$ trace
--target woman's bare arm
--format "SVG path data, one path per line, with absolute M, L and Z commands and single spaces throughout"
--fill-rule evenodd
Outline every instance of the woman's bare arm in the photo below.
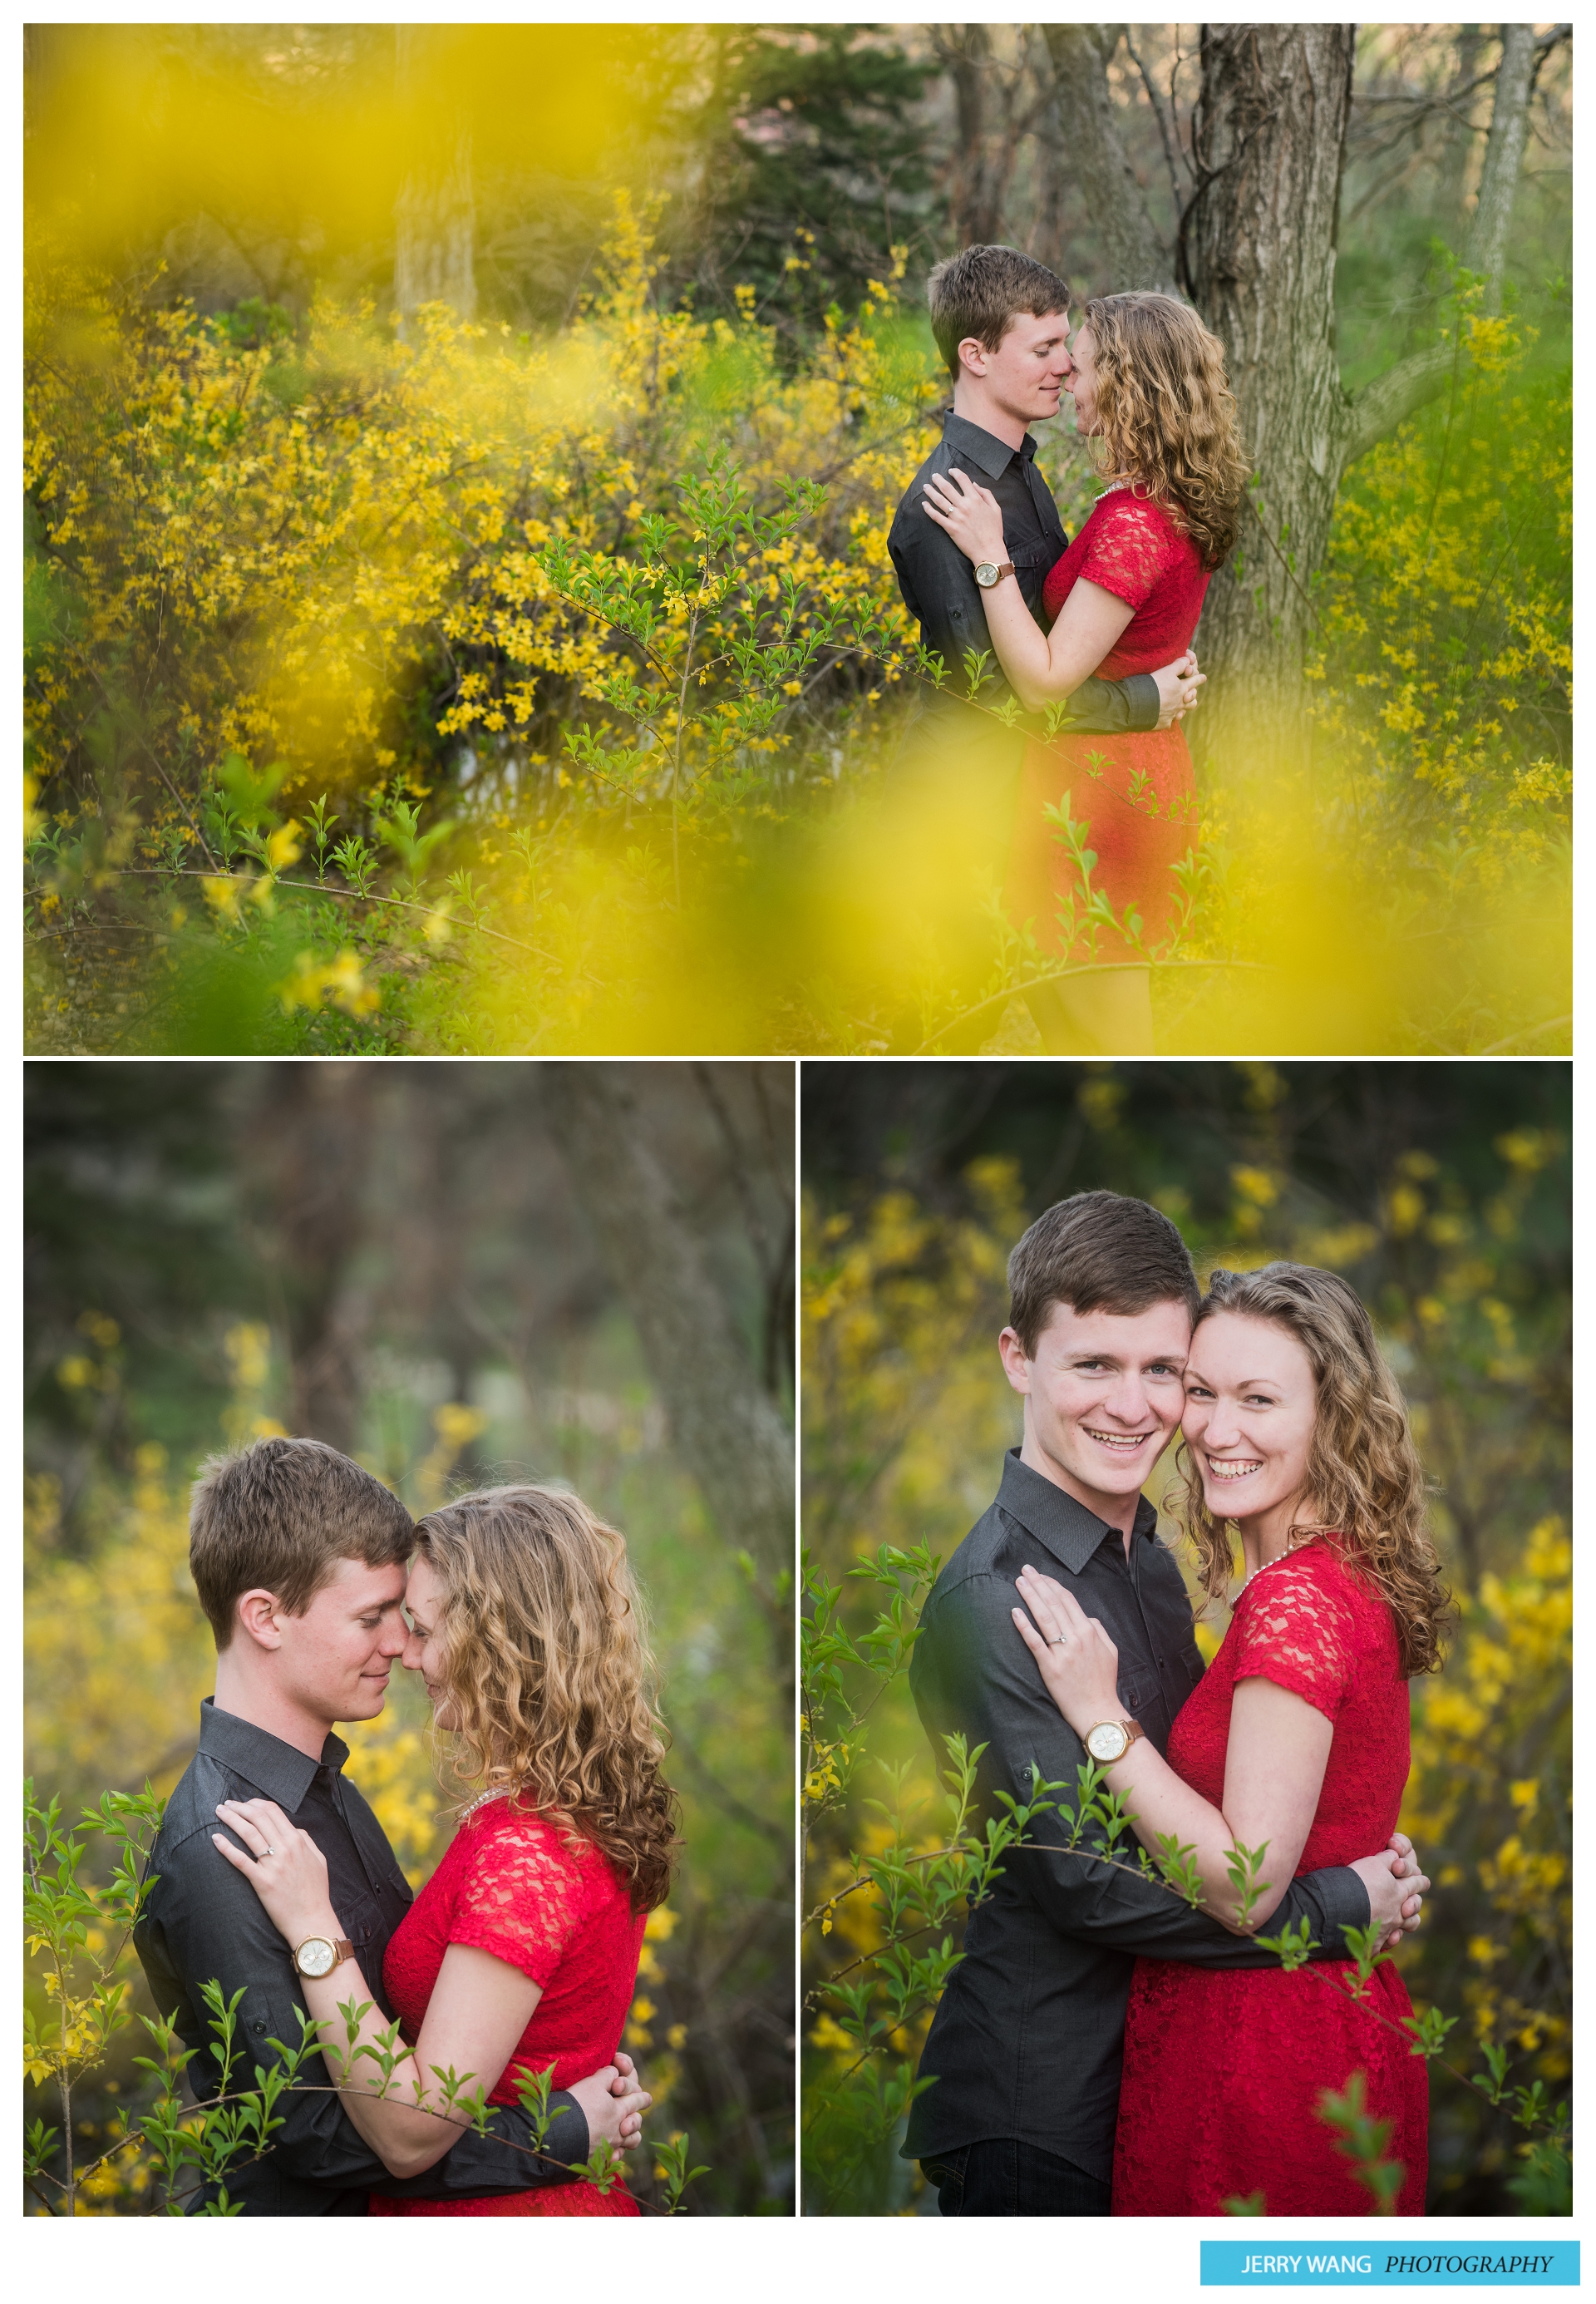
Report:
M 392 2094 L 381 2097 L 382 2072 L 375 2055 L 361 2055 L 387 2029 L 358 1962 L 346 1960 L 324 1978 L 300 1977 L 306 2011 L 318 2023 L 321 2043 L 350 2120 L 395 2177 L 418 2175 L 443 2156 L 472 2119 L 469 2107 L 448 2105 L 439 2076 L 452 2071 L 466 2098 L 492 2094 L 541 1998 L 542 1987 L 513 1965 L 476 1947 L 451 1944 L 446 1950 L 411 2059 L 396 2068 Z M 216 1812 L 244 1844 L 247 1856 L 217 1833 L 213 1841 L 230 1863 L 248 1876 L 274 1926 L 296 1947 L 311 1936 L 339 1938 L 342 1932 L 328 1893 L 325 1860 L 317 1844 L 273 1802 L 258 1800 L 223 1803 Z M 614 2095 L 618 2067 L 612 2063 L 569 2088 L 587 2116 L 590 2139 L 623 2146 L 635 2140 L 651 2097 L 639 2088 Z M 352 2044 L 340 2006 L 367 2004 Z
M 1332 1723 L 1303 1698 L 1258 1675 L 1239 1680 L 1233 1693 L 1222 1808 L 1205 1800 L 1180 1778 L 1148 1740 L 1140 1737 L 1105 1771 L 1109 1787 L 1123 1798 L 1143 1844 L 1154 1852 L 1161 1834 L 1194 1849 L 1205 1910 L 1236 1933 L 1254 1933 L 1270 1919 L 1292 1881 L 1315 1815 L 1331 1742 Z M 1117 1652 L 1103 1629 L 1062 1586 L 1027 1569 L 1018 1582 L 1029 1615 L 1016 1608 L 1013 1618 L 1062 1715 L 1083 1739 L 1094 1724 L 1120 1718 Z M 1404 1909 L 1430 1885 L 1417 1877 L 1402 1877 L 1389 1852 L 1355 1865 L 1370 1893 L 1372 1917 L 1392 1929 L 1417 1918 Z M 1245 1927 L 1240 1897 L 1229 1869 L 1237 1850 L 1267 1848 Z
M 984 594 L 983 603 L 993 647 L 1011 689 L 1028 710 L 1067 699 L 1104 660 L 1135 614 L 1130 606 L 1087 579 L 1075 583 L 1049 633 L 1038 628 L 1014 578 L 1007 577 Z M 945 479 L 937 475 L 926 485 L 925 511 L 977 565 L 986 560 L 1001 566 L 1006 556 L 1001 510 L 989 490 L 975 486 L 957 468 Z

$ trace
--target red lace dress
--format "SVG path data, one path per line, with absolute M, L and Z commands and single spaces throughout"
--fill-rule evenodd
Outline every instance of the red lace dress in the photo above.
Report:
M 1061 903 L 1079 919 L 1085 909 L 1077 866 L 1042 811 L 1068 795 L 1069 817 L 1090 826 L 1085 845 L 1096 853 L 1092 885 L 1104 893 L 1120 919 L 1131 906 L 1141 915 L 1143 944 L 1154 949 L 1173 929 L 1178 888 L 1172 868 L 1197 841 L 1194 766 L 1182 728 L 1115 735 L 1083 733 L 1027 742 L 1006 894 L 1007 910 L 1018 925 L 1028 921 L 1043 949 L 1077 962 L 1094 956 L 1079 932 L 1070 944 L 1057 918 Z M 1077 580 L 1087 579 L 1131 606 L 1136 613 L 1096 673 L 1106 681 L 1152 672 L 1179 656 L 1192 643 L 1209 580 L 1195 544 L 1178 530 L 1161 507 L 1121 487 L 1105 494 L 1045 581 L 1043 606 L 1054 620 Z M 1123 936 L 1104 928 L 1098 935 L 1094 957 L 1102 962 L 1136 959 L 1135 950 Z
M 1346 1995 L 1338 1979 L 1356 1974 L 1350 1961 L 1314 1962 L 1295 1974 L 1264 1968 L 1225 1972 L 1144 1958 L 1136 1963 L 1128 2005 L 1112 2189 L 1114 2215 L 1215 2215 L 1227 2198 L 1263 2191 L 1267 2215 L 1338 2217 L 1370 2215 L 1373 2205 L 1314 2109 L 1322 2089 L 1342 2091 L 1355 2070 L 1366 2073 L 1368 2110 L 1394 2125 L 1388 2150 L 1408 2172 L 1396 2207 L 1404 2216 L 1423 2214 L 1427 2168 L 1427 2078 L 1399 2028 L 1412 2005 L 1393 1966 L 1377 1968 L 1363 2005 Z M 1322 1537 L 1263 1570 L 1244 1588 L 1217 1657 L 1178 1716 L 1167 1755 L 1180 1776 L 1213 1805 L 1221 1803 L 1233 1688 L 1239 1679 L 1258 1674 L 1297 1693 L 1333 1722 L 1333 1736 L 1316 1813 L 1296 1872 L 1345 1864 L 1380 1850 L 1395 1826 L 1409 1765 L 1409 1706 L 1389 1611 Z
M 464 1819 L 440 1863 L 391 1939 L 383 1969 L 387 1993 L 407 2042 L 414 2045 L 449 1944 L 475 1945 L 517 1967 L 544 1988 L 529 2022 L 489 2101 L 496 2105 L 516 2104 L 515 2066 L 539 2072 L 553 2063 L 552 2087 L 563 2089 L 609 2063 L 620 2043 L 635 1986 L 646 1916 L 632 1914 L 625 1884 L 602 1852 L 586 1841 L 573 1846 L 557 1825 L 500 1799 Z M 605 2195 L 590 2184 L 570 2182 L 511 2195 L 450 2201 L 396 2200 L 372 2193 L 368 2211 L 375 2215 L 638 2215 L 637 2203 L 620 2182 Z

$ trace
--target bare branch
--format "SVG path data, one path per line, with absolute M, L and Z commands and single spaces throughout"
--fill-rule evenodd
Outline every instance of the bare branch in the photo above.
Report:
M 1436 344 L 1412 354 L 1385 372 L 1352 399 L 1349 404 L 1345 462 L 1351 463 L 1446 388 L 1456 354 L 1453 345 Z
M 1176 212 L 1179 213 L 1184 201 L 1176 160 L 1177 129 L 1171 106 L 1170 117 L 1166 118 L 1165 106 L 1147 66 L 1131 40 L 1130 26 L 1124 27 L 1124 38 L 1127 52 L 1141 77 L 1157 124 L 1163 148 Z

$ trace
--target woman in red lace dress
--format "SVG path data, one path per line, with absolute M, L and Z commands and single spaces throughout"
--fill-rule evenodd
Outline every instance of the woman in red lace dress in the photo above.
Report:
M 992 642 L 1013 691 L 1035 712 L 1068 697 L 1088 674 L 1114 681 L 1161 667 L 1190 649 L 1210 578 L 1233 547 L 1246 474 L 1219 342 L 1178 299 L 1141 292 L 1091 300 L 1070 351 L 1077 431 L 1099 440 L 1110 486 L 1048 578 L 1043 599 L 1051 630 L 1038 627 L 1008 572 L 1001 509 L 991 493 L 958 471 L 927 484 L 925 509 L 973 561 L 1003 572 L 983 597 Z M 1117 737 L 1077 733 L 1027 743 L 1005 902 L 1010 913 L 1060 963 L 1087 970 L 1047 986 L 1030 1004 L 1050 1053 L 1126 1055 L 1153 1052 L 1148 956 L 1170 937 L 1181 914 L 1178 868 L 1198 840 L 1193 764 L 1182 727 L 1173 724 Z M 1112 910 L 1112 924 L 1090 909 L 1085 858 L 1090 852 L 1089 889 Z M 1194 705 L 1203 677 L 1190 656 L 1185 698 Z M 1072 835 L 1043 812 L 1051 808 L 1077 828 Z
M 443 2156 L 470 2114 L 446 2105 L 433 2068 L 474 2076 L 493 2105 L 516 2104 L 521 2076 L 549 2073 L 549 2087 L 576 2093 L 589 2118 L 590 2141 L 634 2142 L 648 2102 L 619 2046 L 633 1995 L 646 1916 L 668 1893 L 676 1844 L 674 1797 L 659 1772 L 663 1745 L 646 1691 L 648 1667 L 622 1538 L 568 1493 L 520 1485 L 468 1495 L 421 1520 L 404 1601 L 412 1629 L 402 1661 L 424 1678 L 438 1729 L 452 1739 L 456 1774 L 482 1788 L 463 1811 L 453 1840 L 389 1943 L 383 1980 L 412 2054 L 386 2099 L 372 2061 L 347 2059 L 340 2078 L 349 2114 L 394 2175 L 414 2175 Z M 249 1800 L 224 1815 L 258 1859 L 248 1874 L 274 1922 L 291 1943 L 341 1934 L 320 1851 L 267 1800 Z M 422 2201 L 369 2196 L 374 2215 L 637 2215 L 637 2203 L 621 2181 L 548 2184 L 514 2195 Z M 326 1978 L 300 1979 L 336 2064 L 345 2038 L 338 2003 L 372 1999 L 357 1963 L 346 1958 Z M 362 2020 L 356 2046 L 376 2044 L 383 2021 L 374 2007 Z M 416 2105 L 411 2071 L 428 2080 L 425 2110 Z
M 1213 1274 L 1187 1360 L 1184 1443 L 1195 1464 L 1186 1514 L 1210 1593 L 1223 1593 L 1232 1569 L 1228 1523 L 1239 1529 L 1246 1574 L 1217 1657 L 1176 1719 L 1166 1760 L 1142 1737 L 1106 1772 L 1151 1852 L 1163 1834 L 1195 1849 L 1204 1906 L 1229 1927 L 1259 1930 L 1295 1874 L 1356 1861 L 1394 1832 L 1409 1764 L 1408 1678 L 1438 1665 L 1447 1598 L 1424 1526 L 1423 1482 L 1401 1397 L 1357 1296 L 1336 1275 L 1278 1263 L 1247 1275 Z M 1258 2193 L 1269 2215 L 1349 2216 L 1375 2211 L 1317 2108 L 1324 2090 L 1343 2094 L 1361 2073 L 1367 2111 L 1391 2126 L 1387 2155 L 1404 2170 L 1396 2211 L 1423 2214 L 1427 2165 L 1427 2080 L 1403 2027 L 1412 2006 L 1394 1967 L 1380 1965 L 1360 2001 L 1351 1961 L 1224 1972 L 1140 1959 L 1128 2003 L 1113 2178 L 1115 2215 L 1211 2215 Z M 1060 1585 L 1026 1571 L 1016 1621 L 1064 1715 L 1080 1732 L 1120 1715 L 1113 1646 Z M 1236 1850 L 1264 1848 L 1256 1902 L 1246 1915 L 1229 1868 Z

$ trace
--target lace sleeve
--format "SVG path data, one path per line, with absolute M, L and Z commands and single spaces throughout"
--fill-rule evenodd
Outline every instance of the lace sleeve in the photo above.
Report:
M 1258 1675 L 1296 1693 L 1334 1722 L 1347 1691 L 1355 1662 L 1355 1618 L 1349 1605 L 1311 1560 L 1305 1560 L 1271 1565 L 1250 1589 L 1233 1622 L 1237 1644 L 1235 1680 Z
M 1114 492 L 1100 504 L 1093 516 L 1078 578 L 1091 580 L 1136 609 L 1142 607 L 1170 564 L 1172 538 L 1169 523 L 1160 506 L 1133 496 L 1127 489 Z
M 520 1817 L 494 1817 L 477 1827 L 461 1869 L 448 1931 L 448 1941 L 483 1949 L 519 1969 L 541 1986 L 547 1986 L 582 1921 L 588 1895 L 584 1870 L 554 1827 L 540 1819 Z

